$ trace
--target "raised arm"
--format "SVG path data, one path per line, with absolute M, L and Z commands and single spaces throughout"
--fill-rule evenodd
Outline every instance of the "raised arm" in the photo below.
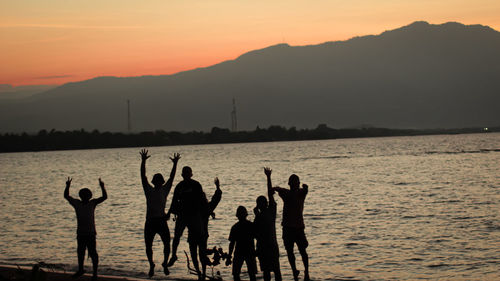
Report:
M 306 184 L 302 184 L 302 187 L 304 191 L 305 195 L 307 195 L 308 191 L 308 185 Z
M 101 203 L 107 199 L 107 193 L 106 191 L 104 182 L 103 182 L 100 177 L 99 180 L 99 184 L 101 189 L 102 195 L 101 197 L 96 199 L 96 204 L 100 204 Z
M 218 178 L 217 177 L 214 179 L 214 183 L 216 187 L 216 190 L 209 203 L 209 209 L 210 215 L 211 215 L 213 219 L 215 215 L 213 212 L 221 200 L 222 192 L 222 191 L 220 188 L 220 182 Z
M 141 179 L 143 187 L 144 188 L 146 188 L 149 184 L 147 180 L 146 173 L 146 160 L 151 157 L 148 154 L 148 150 L 144 149 L 143 148 L 140 152 L 141 158 L 141 168 L 140 166 Z
M 69 191 L 72 180 L 72 178 L 68 177 L 66 182 L 66 186 L 64 192 L 64 198 L 69 201 L 72 199 L 74 199 L 70 196 Z
M 173 163 L 173 166 L 171 171 L 170 176 L 165 185 L 166 187 L 171 188 L 176 172 L 178 160 L 181 158 L 179 153 L 174 153 L 173 157 L 170 157 L 170 159 Z
M 275 202 L 274 197 L 274 191 L 272 187 L 272 183 L 271 178 L 272 170 L 268 167 L 264 167 L 264 172 L 267 178 L 267 188 L 269 200 L 270 204 L 272 201 L 273 203 Z

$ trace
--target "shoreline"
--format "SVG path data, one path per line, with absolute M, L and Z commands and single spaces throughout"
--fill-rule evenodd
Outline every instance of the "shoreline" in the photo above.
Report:
M 38 271 L 34 269 L 34 265 L 33 267 L 13 265 L 4 264 L 0 264 L 0 280 L 5 281 L 15 280 L 20 281 L 28 280 L 39 281 L 63 281 L 67 280 L 84 281 L 91 280 L 92 274 L 87 272 L 82 276 L 74 279 L 71 277 L 74 272 L 69 272 L 42 267 Z M 147 279 L 125 276 L 110 275 L 102 274 L 104 275 L 99 275 L 97 280 L 102 281 L 137 281 L 160 280 L 167 280 L 182 281 L 195 280 L 194 278 L 190 279 L 183 279 L 175 278 L 175 279 L 165 276 L 161 276 L 161 278 L 156 279 Z
M 298 130 L 294 127 L 288 129 L 280 126 L 272 126 L 267 129 L 257 129 L 253 131 L 244 131 L 232 132 L 227 129 L 214 128 L 210 133 L 198 132 L 190 132 L 186 133 L 158 131 L 126 134 L 94 131 L 90 132 L 84 131 L 49 131 L 43 130 L 36 134 L 0 134 L 0 153 L 53 151 L 70 150 L 103 149 L 190 145 L 230 144 L 245 143 L 304 141 L 363 138 L 396 137 L 440 135 L 481 134 L 500 133 L 500 127 L 484 128 L 438 129 L 396 129 L 369 127 L 371 128 L 333 129 L 320 124 L 316 129 L 304 129 Z

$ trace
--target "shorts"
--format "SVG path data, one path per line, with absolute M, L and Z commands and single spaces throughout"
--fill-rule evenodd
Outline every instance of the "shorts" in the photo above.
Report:
M 254 255 L 240 256 L 242 255 L 234 255 L 233 261 L 232 274 L 235 275 L 240 275 L 243 262 L 246 262 L 247 267 L 249 275 L 250 274 L 256 274 L 257 272 L 256 262 L 255 257 Z
M 283 227 L 283 239 L 285 247 L 288 248 L 293 247 L 294 243 L 296 243 L 299 248 L 299 249 L 303 249 L 307 248 L 309 244 L 305 235 L 304 228 Z
M 170 238 L 170 233 L 167 222 L 165 217 L 161 217 L 159 218 L 150 218 L 146 219 L 144 230 L 144 235 L 147 241 L 148 240 L 152 240 L 156 234 L 158 234 L 164 239 Z
M 97 255 L 96 246 L 96 235 L 94 234 L 77 234 L 77 243 L 78 249 L 79 251 L 87 249 L 90 256 Z
M 181 237 L 183 232 L 186 227 L 188 228 L 188 243 L 200 243 L 204 239 L 208 238 L 208 236 L 203 225 L 201 218 L 197 217 L 191 217 L 187 218 L 177 217 L 175 225 L 175 237 Z

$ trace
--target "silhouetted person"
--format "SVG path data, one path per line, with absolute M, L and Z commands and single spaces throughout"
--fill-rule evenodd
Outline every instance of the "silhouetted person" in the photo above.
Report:
M 228 259 L 226 261 L 226 265 L 233 263 L 232 272 L 235 281 L 240 281 L 241 268 L 244 262 L 246 263 L 250 280 L 255 281 L 257 269 L 256 266 L 254 240 L 255 236 L 253 223 L 247 220 L 247 209 L 243 206 L 239 206 L 237 209 L 236 215 L 239 221 L 234 225 L 232 226 L 229 237 L 230 242 L 229 247 Z M 234 249 L 234 256 L 231 260 Z
M 280 269 L 279 254 L 279 250 L 276 235 L 276 228 L 275 226 L 277 209 L 277 205 L 274 199 L 274 192 L 272 189 L 271 176 L 272 170 L 269 168 L 264 168 L 264 171 L 267 178 L 267 191 L 269 199 L 269 205 L 265 196 L 259 196 L 256 201 L 257 205 L 254 209 L 255 217 L 254 224 L 257 243 L 257 255 L 260 262 L 260 266 L 264 276 L 264 280 L 267 281 L 271 280 L 271 271 L 274 272 L 275 280 L 280 281 L 282 280 Z
M 77 245 L 78 267 L 78 271 L 72 276 L 75 278 L 84 274 L 84 260 L 86 248 L 92 260 L 93 266 L 93 273 L 92 280 L 97 280 L 98 260 L 98 254 L 96 250 L 96 232 L 94 215 L 96 206 L 107 199 L 107 194 L 104 184 L 99 177 L 99 184 L 103 195 L 99 198 L 91 200 L 92 196 L 92 192 L 88 189 L 84 188 L 79 191 L 79 196 L 81 200 L 73 198 L 69 195 L 69 191 L 72 180 L 69 176 L 66 182 L 66 187 L 64 191 L 64 198 L 74 207 L 77 218 Z
M 187 227 L 189 232 L 188 239 L 193 264 L 197 272 L 200 280 L 202 275 L 199 269 L 199 265 L 196 250 L 199 248 L 199 252 L 200 257 L 206 257 L 205 252 L 206 248 L 199 247 L 202 243 L 205 235 L 205 230 L 203 220 L 204 213 L 207 213 L 207 201 L 200 183 L 192 179 L 192 169 L 186 165 L 182 170 L 182 174 L 183 180 L 176 185 L 170 209 L 167 214 L 167 218 L 173 213 L 175 221 L 175 232 L 172 247 L 172 256 L 167 266 L 172 266 L 177 259 L 176 253 L 183 231 Z M 204 263 L 206 259 L 202 259 L 201 262 Z
M 173 163 L 173 166 L 169 178 L 166 183 L 162 175 L 158 173 L 154 175 L 151 182 L 153 186 L 150 185 L 146 176 L 146 160 L 150 157 L 147 150 L 143 149 L 140 151 L 141 159 L 141 165 L 140 169 L 142 185 L 144 190 L 147 206 L 146 220 L 144 230 L 144 234 L 147 257 L 150 265 L 150 269 L 148 274 L 151 278 L 154 274 L 154 269 L 155 265 L 153 261 L 153 254 L 152 245 L 156 234 L 159 234 L 162 240 L 164 248 L 164 260 L 162 264 L 164 270 L 164 274 L 168 275 L 169 271 L 166 265 L 170 251 L 170 234 L 167 222 L 167 216 L 165 213 L 165 208 L 167 197 L 171 189 L 174 178 L 176 173 L 177 163 L 180 158 L 180 154 L 176 153 L 170 158 Z
M 282 222 L 283 232 L 282 236 L 289 261 L 293 272 L 294 280 L 298 280 L 299 271 L 296 268 L 294 249 L 294 244 L 297 244 L 304 266 L 304 280 L 309 281 L 309 266 L 308 255 L 306 251 L 308 244 L 304 231 L 305 227 L 303 217 L 303 211 L 304 203 L 308 190 L 308 186 L 304 183 L 300 189 L 300 181 L 298 175 L 292 174 L 289 178 L 288 182 L 290 189 L 278 187 L 272 189 L 278 192 L 284 203 Z
M 199 251 L 200 261 L 202 264 L 202 278 L 206 277 L 206 268 L 208 260 L 206 252 L 208 239 L 209 235 L 208 229 L 209 217 L 215 218 L 215 214 L 214 211 L 218 205 L 220 201 L 222 196 L 222 192 L 220 188 L 220 182 L 217 176 L 214 180 L 214 182 L 216 189 L 209 202 L 204 193 L 203 196 L 205 201 L 203 205 L 207 207 L 203 212 L 202 222 L 203 224 L 203 235 L 201 240 L 199 244 L 196 243 L 196 241 L 190 243 L 190 238 L 188 233 L 188 240 L 190 248 L 192 259 L 196 259 L 196 247 L 198 246 L 199 249 L 203 249 L 206 251 Z

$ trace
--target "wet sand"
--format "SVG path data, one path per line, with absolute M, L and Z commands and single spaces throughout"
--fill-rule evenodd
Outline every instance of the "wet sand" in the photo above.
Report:
M 34 275 L 32 272 L 32 268 L 23 266 L 0 265 L 0 280 L 24 280 L 47 281 L 64 281 L 68 280 L 83 281 L 91 280 L 92 274 L 87 273 L 80 277 L 75 279 L 71 278 L 72 272 L 65 272 L 61 271 L 42 268 L 43 272 L 39 272 Z M 99 275 L 98 278 L 99 281 L 141 281 L 152 280 L 150 279 L 141 279 L 137 278 L 116 276 L 106 275 Z M 195 280 L 195 278 L 191 279 L 171 279 L 167 277 L 163 276 L 162 280 L 163 279 L 174 280 L 178 281 Z

